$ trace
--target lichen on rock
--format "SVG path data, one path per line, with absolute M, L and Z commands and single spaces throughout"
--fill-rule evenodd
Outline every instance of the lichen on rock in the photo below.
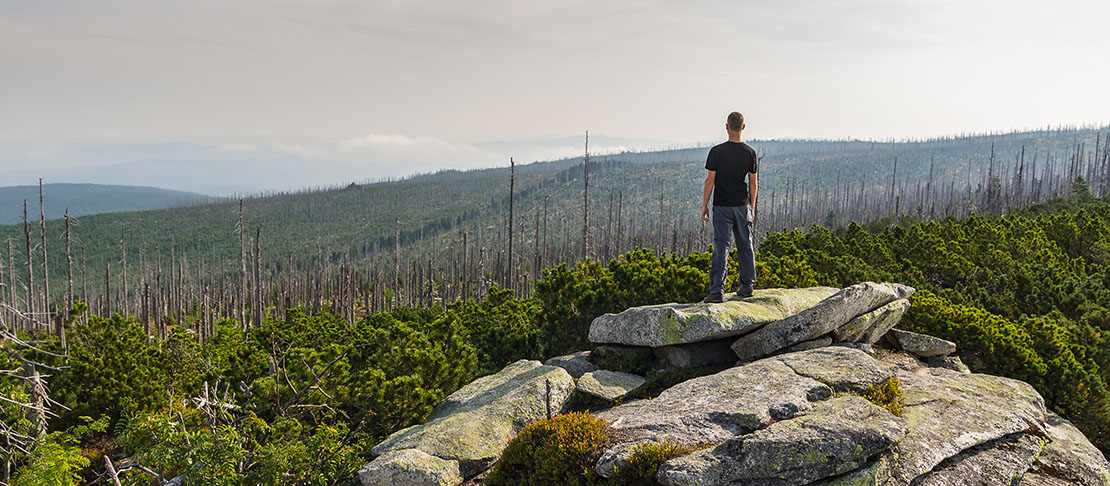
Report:
M 826 287 L 814 287 L 799 289 L 763 289 L 755 291 L 754 296 L 744 299 L 731 299 L 723 303 L 668 304 L 634 307 L 616 314 L 605 314 L 595 319 L 590 326 L 589 335 L 590 342 L 656 347 L 697 342 L 731 337 L 743 334 L 770 322 L 782 319 L 808 308 L 835 293 L 837 289 Z

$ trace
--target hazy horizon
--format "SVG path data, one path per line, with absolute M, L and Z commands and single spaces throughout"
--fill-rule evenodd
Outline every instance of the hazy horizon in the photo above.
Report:
M 594 153 L 690 146 L 723 139 L 724 116 L 733 109 L 746 113 L 748 139 L 916 139 L 1072 125 L 1105 126 L 1110 119 L 1110 98 L 1103 93 L 1110 64 L 1097 62 L 1107 47 L 1101 20 L 1110 16 L 1110 2 L 958 2 L 801 1 L 787 5 L 709 0 L 676 4 L 654 0 L 623 0 L 601 4 L 576 0 L 549 5 L 492 0 L 475 3 L 435 2 L 266 1 L 149 3 L 132 0 L 0 2 L 0 105 L 0 175 L 151 160 L 245 160 L 278 171 L 282 163 L 329 163 L 375 178 L 506 165 L 510 156 L 521 162 L 557 159 L 581 153 L 583 132 L 595 133 Z

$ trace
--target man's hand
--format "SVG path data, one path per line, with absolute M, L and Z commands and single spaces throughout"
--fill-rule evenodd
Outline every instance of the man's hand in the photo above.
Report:
M 710 220 L 710 215 L 709 210 L 707 206 L 703 206 L 701 210 L 701 217 L 705 222 L 709 222 Z

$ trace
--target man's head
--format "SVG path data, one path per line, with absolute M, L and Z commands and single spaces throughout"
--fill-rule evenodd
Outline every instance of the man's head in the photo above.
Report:
M 726 127 L 729 131 L 738 133 L 742 131 L 745 127 L 743 114 L 734 111 L 728 115 L 727 120 Z

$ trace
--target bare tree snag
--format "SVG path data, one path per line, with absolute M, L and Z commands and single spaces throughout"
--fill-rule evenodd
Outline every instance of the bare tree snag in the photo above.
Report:
M 245 229 L 243 219 L 243 198 L 239 199 L 239 207 L 237 231 L 239 236 L 240 254 L 239 277 L 237 308 L 237 312 L 243 332 L 245 333 L 247 329 L 248 323 L 245 310 L 246 290 L 246 260 Z
M 584 201 L 583 212 L 583 233 L 582 237 L 583 259 L 588 259 L 590 255 L 589 240 L 589 195 L 588 191 L 589 187 L 589 150 L 588 129 L 585 135 L 585 151 L 583 169 L 584 167 L 584 186 L 583 197 Z
M 123 221 L 120 222 L 121 230 L 120 248 L 121 250 L 122 281 L 121 294 L 123 309 L 124 317 L 130 315 L 128 302 L 129 298 L 128 284 L 127 277 L 127 259 L 125 235 L 125 227 Z
M 34 321 L 33 316 L 35 312 L 35 299 L 33 270 L 32 251 L 30 231 L 27 218 L 27 200 L 24 200 L 23 218 L 26 241 L 26 256 L 28 276 L 27 295 L 27 318 L 25 323 L 28 330 L 33 328 Z
M 509 217 L 507 230 L 508 240 L 508 272 L 507 287 L 513 288 L 515 281 L 514 275 L 515 275 L 513 263 L 514 262 L 513 253 L 514 230 L 513 232 L 514 212 L 515 173 L 515 162 L 511 156 L 510 161 L 510 180 L 509 203 Z
M 42 312 L 49 314 L 50 309 L 49 296 L 49 277 L 47 251 L 46 229 L 45 220 L 44 200 L 43 183 L 40 177 L 39 182 L 40 210 L 40 220 L 42 260 L 43 264 L 43 289 Z

